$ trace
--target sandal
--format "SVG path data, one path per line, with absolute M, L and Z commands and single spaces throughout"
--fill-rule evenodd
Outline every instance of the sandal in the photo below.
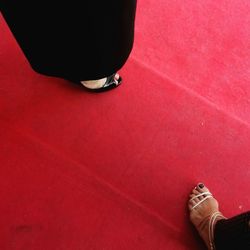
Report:
M 209 242 L 210 250 L 215 250 L 214 239 L 214 231 L 216 220 L 218 217 L 222 217 L 223 219 L 227 219 L 219 212 L 215 212 L 208 217 L 204 218 L 204 220 L 208 220 L 209 222 Z M 195 200 L 197 198 L 202 197 L 200 196 L 205 196 L 204 198 L 194 205 L 191 209 L 192 210 L 198 206 L 206 200 L 213 197 L 211 193 L 209 192 L 204 192 L 197 195 L 190 199 L 190 201 Z

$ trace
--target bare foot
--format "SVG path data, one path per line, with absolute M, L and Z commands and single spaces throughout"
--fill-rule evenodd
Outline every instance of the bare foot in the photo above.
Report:
M 81 81 L 81 85 L 82 84 L 86 87 L 90 89 L 98 89 L 102 87 L 105 83 L 107 79 L 107 77 L 104 78 L 96 80 Z M 118 73 L 115 76 L 115 80 L 118 85 L 119 76 L 120 77 Z
M 207 187 L 203 186 L 205 185 L 201 183 L 197 185 L 197 186 L 192 192 L 190 195 L 190 199 L 188 203 L 188 205 L 190 212 L 190 219 L 192 223 L 193 223 L 197 230 L 209 249 L 213 249 L 213 246 L 210 244 L 213 244 L 213 237 L 212 233 L 214 228 L 210 229 L 212 224 L 213 228 L 214 226 L 218 220 L 225 219 L 225 217 L 219 212 L 219 208 L 217 200 L 213 198 Z M 217 213 L 213 223 L 211 224 L 212 218 L 214 213 Z

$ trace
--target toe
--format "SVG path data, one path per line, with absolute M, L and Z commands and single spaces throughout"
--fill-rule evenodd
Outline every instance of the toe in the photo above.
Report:
M 199 198 L 195 198 L 196 196 L 196 194 L 191 194 L 190 197 L 189 201 L 191 204 L 195 203 L 195 204 L 199 202 L 201 200 Z
M 195 188 L 192 192 L 192 194 L 194 194 L 196 196 L 201 194 L 201 192 L 200 192 L 196 189 Z M 202 200 L 203 198 L 203 196 L 201 196 L 197 197 L 198 200 Z
M 194 202 L 193 205 L 190 201 L 188 204 L 189 211 L 193 210 L 192 209 L 195 204 Z
M 116 72 L 114 79 L 116 84 L 118 85 L 119 83 L 120 75 L 117 73 Z
M 198 191 L 200 193 L 209 192 L 210 193 L 209 189 L 202 183 L 198 183 L 200 184 L 197 184 L 196 189 L 195 187 L 196 191 Z M 201 199 L 205 198 L 208 194 L 203 194 L 205 195 L 198 197 Z
M 200 194 L 200 193 L 195 187 L 192 191 L 192 193 L 198 195 L 196 194 Z
M 206 192 L 210 192 L 208 188 L 202 183 L 200 183 L 196 186 L 196 190 L 200 192 L 201 193 Z
M 120 76 L 117 72 L 115 75 L 115 79 L 118 80 L 119 80 Z

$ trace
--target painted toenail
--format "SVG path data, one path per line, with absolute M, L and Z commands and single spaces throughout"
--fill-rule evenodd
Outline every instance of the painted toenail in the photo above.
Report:
M 201 182 L 198 186 L 200 187 L 198 188 L 202 188 L 200 189 L 204 188 L 204 184 L 202 183 Z

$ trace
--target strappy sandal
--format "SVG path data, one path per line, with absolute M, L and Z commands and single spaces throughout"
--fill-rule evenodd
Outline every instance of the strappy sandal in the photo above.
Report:
M 71 79 L 70 81 L 80 85 L 84 87 L 87 91 L 96 93 L 105 92 L 109 90 L 111 90 L 117 87 L 122 84 L 122 79 L 120 76 L 118 80 L 115 79 L 115 77 L 116 73 L 113 74 L 107 77 L 106 81 L 101 88 L 93 89 L 87 87 L 82 84 L 80 80 Z
M 227 219 L 219 212 L 215 212 L 208 217 L 209 223 L 209 242 L 210 250 L 215 250 L 214 239 L 214 229 L 216 220 L 218 217 L 222 217 L 223 219 Z M 190 209 L 192 210 L 198 206 L 206 200 L 213 197 L 211 193 L 209 192 L 204 192 L 197 195 L 190 199 L 190 201 L 191 201 L 202 196 L 206 196 Z M 206 220 L 207 218 L 207 217 L 203 219 Z

